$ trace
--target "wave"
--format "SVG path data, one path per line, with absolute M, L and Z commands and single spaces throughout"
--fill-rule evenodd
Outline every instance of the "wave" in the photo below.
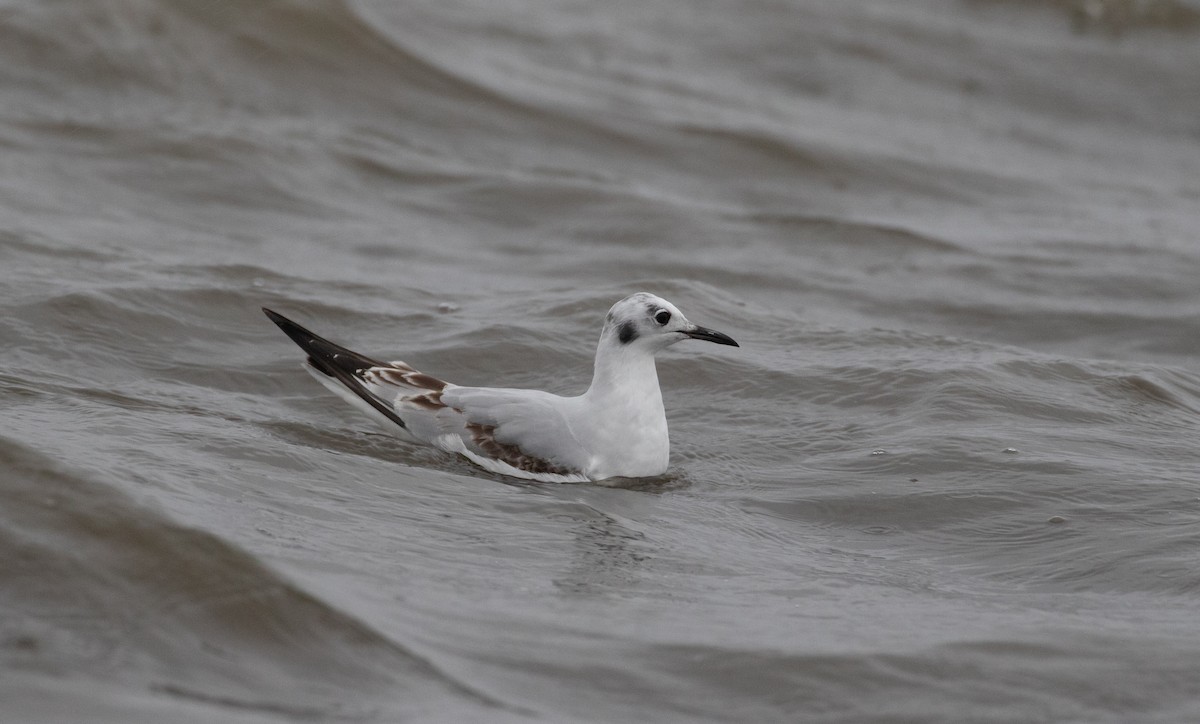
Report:
M 75 675 L 103 681 L 117 671 L 126 686 L 134 678 L 150 691 L 233 710 L 281 714 L 298 718 L 364 717 L 401 698 L 412 712 L 450 693 L 487 711 L 500 704 L 439 671 L 434 665 L 361 622 L 300 589 L 244 551 L 204 531 L 182 526 L 136 504 L 104 482 L 60 467 L 56 462 L 19 443 L 0 437 L 0 464 L 6 471 L 0 483 L 0 573 L 5 581 L 0 659 L 5 667 Z

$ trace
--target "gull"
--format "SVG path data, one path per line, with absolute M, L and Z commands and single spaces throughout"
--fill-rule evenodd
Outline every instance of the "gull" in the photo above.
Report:
M 264 306 L 263 312 L 308 355 L 304 366 L 322 385 L 362 410 L 403 439 L 460 454 L 490 472 L 544 482 L 587 482 L 616 477 L 635 478 L 659 476 L 668 469 L 669 433 L 655 363 L 656 353 L 684 339 L 695 339 L 739 347 L 729 335 L 690 323 L 671 302 L 643 291 L 616 302 L 606 316 L 595 355 L 593 379 L 586 393 L 568 398 L 539 390 L 458 386 L 423 373 L 400 361 L 380 362 L 330 342 Z

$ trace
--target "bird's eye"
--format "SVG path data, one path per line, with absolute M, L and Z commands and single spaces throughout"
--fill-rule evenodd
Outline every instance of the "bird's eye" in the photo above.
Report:
M 671 313 L 666 310 L 660 310 L 655 314 L 654 318 L 656 322 L 660 325 L 666 325 L 670 321 L 671 317 Z

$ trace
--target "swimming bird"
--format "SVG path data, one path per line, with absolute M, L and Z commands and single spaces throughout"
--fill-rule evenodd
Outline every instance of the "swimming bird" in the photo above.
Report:
M 655 354 L 680 340 L 695 339 L 739 347 L 729 335 L 692 324 L 671 302 L 643 291 L 616 302 L 607 313 L 596 350 L 592 383 L 584 394 L 567 398 L 539 390 L 458 386 L 427 375 L 400 361 L 381 362 L 332 343 L 264 306 L 263 312 L 308 354 L 305 367 L 318 381 L 404 439 L 460 454 L 490 472 L 545 482 L 584 482 L 616 477 L 638 478 L 662 475 L 669 465 L 669 435 L 655 363 Z

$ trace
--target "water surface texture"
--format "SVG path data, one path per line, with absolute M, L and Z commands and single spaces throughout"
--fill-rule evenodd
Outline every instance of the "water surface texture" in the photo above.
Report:
M 1182 722 L 1200 720 L 1200 5 L 1188 0 L 861 0 L 500 0 L 0 0 L 0 721 L 40 722 Z M 303 373 L 299 350 L 258 311 L 264 304 L 370 356 L 402 360 L 453 382 L 582 392 L 605 310 L 638 289 L 670 298 L 695 322 L 732 334 L 741 349 L 683 342 L 659 360 L 674 448 L 666 477 L 619 486 L 516 484 L 434 451 L 398 444 Z

